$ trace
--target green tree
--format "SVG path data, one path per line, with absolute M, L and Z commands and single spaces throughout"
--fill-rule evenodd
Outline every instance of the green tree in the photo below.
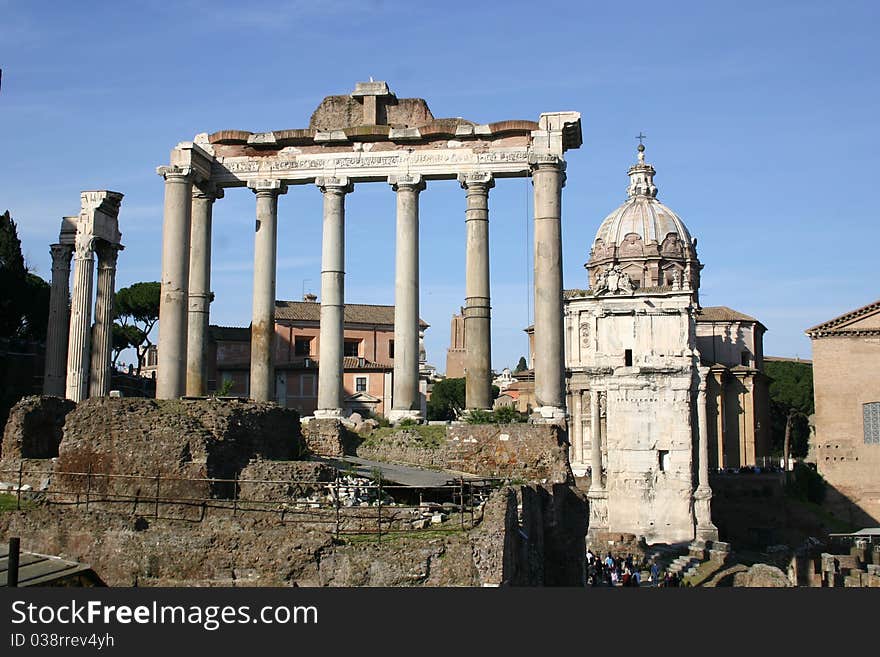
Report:
M 161 294 L 161 284 L 157 282 L 139 282 L 118 291 L 115 296 L 114 311 L 120 326 L 124 328 L 124 334 L 132 341 L 131 346 L 135 349 L 137 357 L 137 373 L 140 374 L 147 352 L 153 343 L 149 336 L 159 319 L 159 309 Z M 132 329 L 139 331 L 137 335 Z
M 452 420 L 456 418 L 456 413 L 461 411 L 465 405 L 465 378 L 448 378 L 434 383 L 431 398 L 427 404 L 427 420 Z
M 786 361 L 765 362 L 765 373 L 770 379 L 769 387 L 771 426 L 771 447 L 774 454 L 783 455 L 786 447 L 787 432 L 791 455 L 795 457 L 805 457 L 808 449 L 809 431 L 808 416 L 814 412 L 812 364 Z
M 50 287 L 48 283 L 28 270 L 23 257 L 15 223 L 8 210 L 0 216 L 0 337 L 39 340 L 45 339 L 48 318 Z
M 123 325 L 114 321 L 112 332 L 112 359 L 111 366 L 115 367 L 120 354 L 126 349 L 131 348 L 137 348 L 144 340 L 143 332 L 138 327 L 130 325 Z
M 521 356 L 514 370 L 514 373 L 519 373 L 528 370 L 527 362 L 524 356 Z

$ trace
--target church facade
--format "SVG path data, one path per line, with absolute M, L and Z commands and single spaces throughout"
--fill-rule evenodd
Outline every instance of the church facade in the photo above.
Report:
M 649 543 L 718 539 L 717 530 L 711 522 L 709 472 L 717 468 L 753 464 L 766 448 L 767 419 L 766 382 L 761 371 L 763 326 L 757 320 L 725 307 L 701 308 L 699 300 L 701 265 L 694 240 L 681 218 L 657 200 L 654 168 L 644 160 L 644 146 L 639 145 L 638 162 L 630 168 L 626 201 L 603 221 L 596 234 L 586 266 L 589 289 L 566 291 L 564 329 L 571 460 L 574 471 L 590 471 L 590 537 L 593 541 L 604 532 L 623 532 L 644 536 Z

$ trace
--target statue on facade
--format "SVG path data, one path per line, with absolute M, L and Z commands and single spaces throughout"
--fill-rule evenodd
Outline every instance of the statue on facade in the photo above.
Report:
M 624 272 L 620 265 L 608 265 L 607 269 L 597 277 L 595 294 L 632 294 L 635 288 L 628 274 Z

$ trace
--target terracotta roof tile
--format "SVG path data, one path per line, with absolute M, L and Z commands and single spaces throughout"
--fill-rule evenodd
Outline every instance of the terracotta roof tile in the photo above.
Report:
M 717 322 L 740 321 L 761 323 L 755 318 L 725 306 L 702 307 L 697 313 L 697 321 L 710 322 Z
M 345 324 L 358 324 L 385 325 L 394 326 L 394 305 L 354 304 L 345 304 L 344 319 Z M 320 304 L 316 302 L 277 300 L 276 304 L 275 313 L 276 320 L 293 321 L 311 321 L 318 322 L 320 318 Z M 429 328 L 428 324 L 420 319 L 420 327 Z
M 804 332 L 811 338 L 820 337 L 827 334 L 842 333 L 849 332 L 844 329 L 836 329 L 841 325 L 860 318 L 874 313 L 880 311 L 880 298 L 878 300 L 832 319 L 808 329 Z

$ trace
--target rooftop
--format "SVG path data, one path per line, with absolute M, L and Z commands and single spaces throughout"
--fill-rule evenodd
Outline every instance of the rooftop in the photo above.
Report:
M 394 305 L 356 304 L 346 303 L 344 309 L 344 323 L 351 324 L 383 325 L 394 326 Z M 320 322 L 320 304 L 312 301 L 294 301 L 276 300 L 275 317 L 276 321 L 301 321 Z M 429 324 L 420 319 L 420 327 L 424 329 L 428 328 Z

